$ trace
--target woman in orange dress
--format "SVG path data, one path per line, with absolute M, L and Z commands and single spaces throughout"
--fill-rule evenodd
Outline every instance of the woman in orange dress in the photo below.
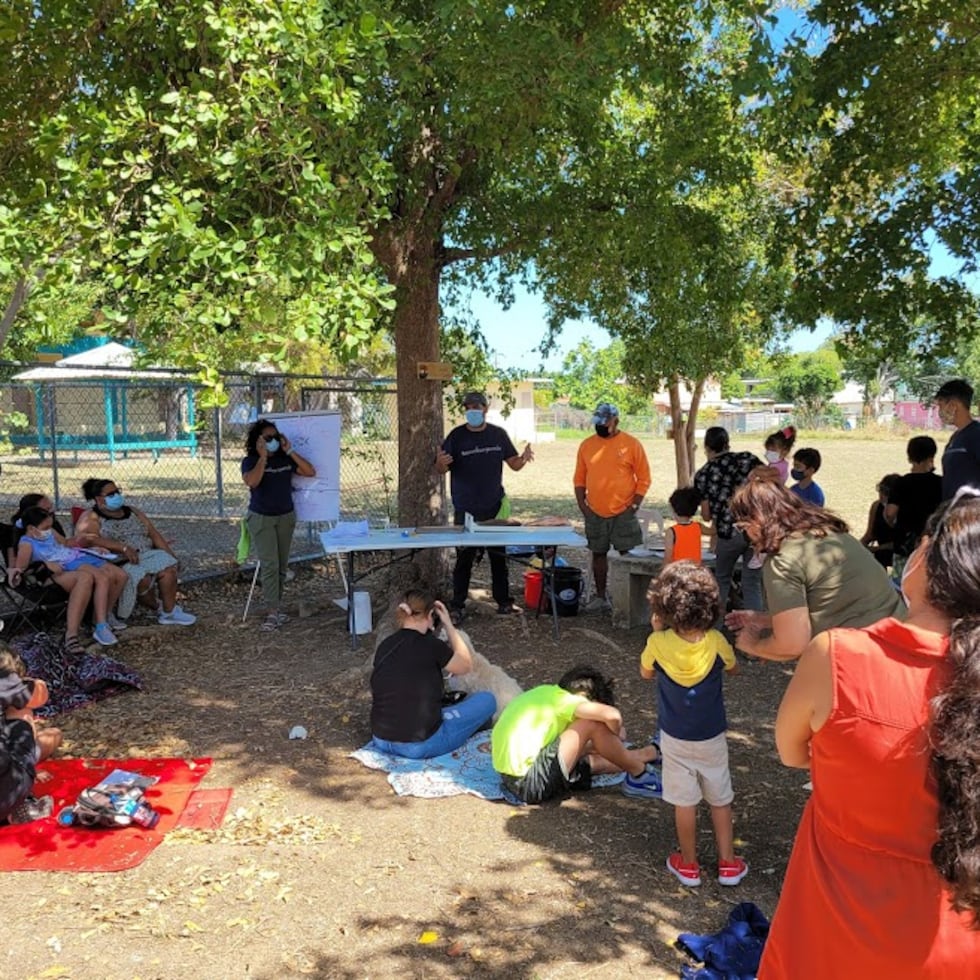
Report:
M 759 972 L 759 980 L 859 978 L 979 980 L 980 976 L 980 591 L 980 492 L 967 488 L 935 522 L 907 563 L 902 586 L 910 612 L 904 622 L 889 618 L 864 629 L 832 629 L 816 637 L 805 650 L 780 707 L 776 725 L 776 742 L 784 764 L 812 770 L 813 793 L 805 809 Z

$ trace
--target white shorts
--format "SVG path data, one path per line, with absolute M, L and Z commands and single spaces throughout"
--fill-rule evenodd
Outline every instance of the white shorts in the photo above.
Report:
M 662 777 L 663 783 L 663 800 L 675 806 L 696 806 L 703 798 L 712 806 L 724 806 L 730 804 L 734 797 L 729 767 L 727 738 L 725 732 L 705 741 L 690 741 L 673 738 L 665 732 L 661 732 L 660 746 L 663 757 Z

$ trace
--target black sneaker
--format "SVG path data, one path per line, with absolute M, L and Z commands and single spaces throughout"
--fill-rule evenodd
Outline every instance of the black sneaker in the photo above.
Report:
M 38 798 L 29 795 L 11 812 L 8 819 L 10 824 L 24 824 L 48 817 L 53 813 L 53 799 L 49 794 Z
M 513 599 L 509 599 L 504 602 L 498 604 L 497 613 L 500 615 L 508 615 L 520 613 L 520 610 L 515 603 Z

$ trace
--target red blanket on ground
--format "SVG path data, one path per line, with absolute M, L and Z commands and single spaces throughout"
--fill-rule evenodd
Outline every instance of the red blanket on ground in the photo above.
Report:
M 55 799 L 52 817 L 26 824 L 0 827 L 0 871 L 102 872 L 123 870 L 138 865 L 177 823 L 195 788 L 211 768 L 211 759 L 167 759 L 54 759 L 41 764 L 38 771 L 50 773 L 51 779 L 35 784 L 35 795 L 50 795 Z M 159 777 L 159 781 L 146 791 L 146 798 L 161 817 L 153 830 L 133 826 L 110 829 L 93 829 L 59 826 L 55 817 L 63 807 L 72 805 L 82 789 L 93 786 L 116 768 Z

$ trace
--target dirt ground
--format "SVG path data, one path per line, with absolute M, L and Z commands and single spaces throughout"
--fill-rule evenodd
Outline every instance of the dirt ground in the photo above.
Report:
M 258 620 L 240 623 L 246 584 L 228 579 L 193 585 L 184 603 L 202 616 L 193 629 L 132 626 L 114 654 L 144 673 L 146 691 L 118 696 L 57 720 L 65 733 L 64 754 L 76 756 L 211 756 L 215 762 L 203 786 L 235 788 L 228 816 L 219 831 L 176 830 L 138 868 L 114 874 L 10 873 L 0 899 L 9 947 L 0 956 L 0 976 L 27 978 L 325 978 L 562 978 L 677 977 L 684 958 L 671 945 L 680 931 L 710 932 L 722 927 L 734 903 L 752 900 L 771 916 L 806 792 L 806 773 L 783 769 L 775 754 L 772 732 L 775 709 L 790 672 L 774 664 L 745 664 L 727 687 L 738 846 L 753 869 L 741 887 L 723 890 L 709 877 L 700 889 L 683 889 L 663 868 L 674 841 L 672 811 L 665 803 L 624 798 L 617 789 L 596 791 L 557 805 L 520 808 L 470 797 L 430 800 L 395 797 L 383 775 L 363 768 L 347 756 L 369 738 L 365 663 L 373 648 L 373 636 L 352 652 L 340 610 L 329 599 L 342 593 L 334 567 L 315 562 L 300 566 L 288 596 L 295 616 L 277 636 L 258 632 Z M 558 643 L 546 618 L 499 617 L 488 603 L 465 624 L 477 648 L 527 686 L 556 679 L 569 665 L 588 660 L 614 675 L 627 727 L 638 741 L 654 729 L 654 693 L 636 674 L 645 630 L 612 630 L 608 616 L 582 614 L 564 619 Z M 701 832 L 701 861 L 711 869 L 714 852 L 706 813 Z M 391 584 L 381 571 L 368 580 L 377 605 Z M 310 731 L 306 741 L 287 739 L 297 723 Z M 474 588 L 487 585 L 485 562 L 474 576 Z

